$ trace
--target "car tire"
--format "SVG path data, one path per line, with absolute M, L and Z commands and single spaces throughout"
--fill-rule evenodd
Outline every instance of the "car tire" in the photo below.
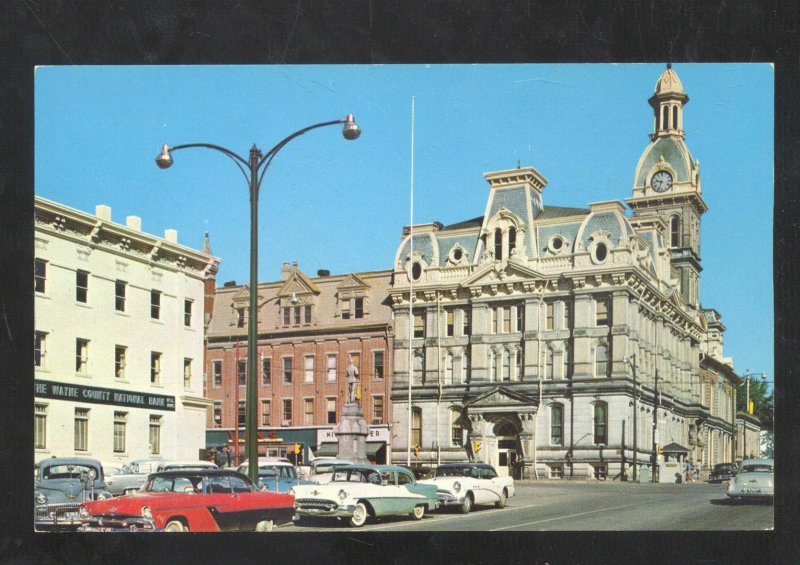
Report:
M 257 523 L 254 531 L 261 532 L 273 532 L 274 528 L 274 520 L 265 520 Z
M 500 495 L 500 496 L 499 500 L 495 502 L 495 506 L 498 508 L 503 508 L 506 506 L 507 496 L 507 492 L 505 488 L 504 488 Z
M 171 520 L 165 525 L 164 530 L 166 532 L 184 532 L 189 530 L 181 521 L 177 520 Z
M 421 520 L 423 517 L 425 513 L 425 506 L 423 505 L 419 505 L 414 508 L 414 509 L 409 515 L 412 519 L 417 520 Z
M 353 527 L 362 527 L 366 523 L 368 516 L 368 512 L 366 506 L 362 503 L 358 503 L 355 508 L 352 516 L 350 520 L 350 525 Z
M 460 513 L 464 514 L 468 514 L 471 510 L 473 502 L 472 496 L 469 492 L 465 497 L 464 500 L 459 508 Z

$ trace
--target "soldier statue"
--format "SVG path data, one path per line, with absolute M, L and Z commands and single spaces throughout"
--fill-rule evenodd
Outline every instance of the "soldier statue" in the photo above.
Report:
M 358 381 L 359 372 L 357 368 L 351 360 L 349 365 L 346 370 L 347 383 L 348 389 L 348 395 L 349 403 L 356 403 L 356 392 Z

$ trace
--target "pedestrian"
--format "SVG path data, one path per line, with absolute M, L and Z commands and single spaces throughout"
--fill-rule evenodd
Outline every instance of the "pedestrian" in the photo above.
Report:
M 700 461 L 697 461 L 695 467 L 695 468 L 697 480 L 702 480 L 701 475 L 702 465 Z
M 226 454 L 227 465 L 229 468 L 232 464 L 232 455 L 230 450 L 226 446 L 225 450 Z

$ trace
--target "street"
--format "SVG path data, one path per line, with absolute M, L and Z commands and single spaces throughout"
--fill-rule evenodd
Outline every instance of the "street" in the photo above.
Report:
M 516 495 L 509 500 L 506 508 L 498 509 L 493 506 L 476 507 L 467 515 L 438 510 L 417 521 L 404 517 L 388 517 L 370 520 L 359 531 L 583 531 L 771 530 L 774 526 L 773 505 L 762 502 L 730 503 L 725 493 L 727 485 L 700 483 L 676 484 L 644 484 L 617 482 L 521 481 L 516 483 Z M 282 531 L 332 531 L 350 529 L 346 521 L 321 520 L 309 526 L 289 526 Z

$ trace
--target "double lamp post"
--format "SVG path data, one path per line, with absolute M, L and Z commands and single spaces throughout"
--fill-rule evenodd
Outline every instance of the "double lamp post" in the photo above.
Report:
M 361 132 L 351 113 L 346 118 L 311 125 L 295 132 L 285 138 L 264 154 L 254 144 L 250 150 L 248 159 L 243 158 L 232 151 L 221 146 L 204 143 L 197 143 L 169 146 L 165 144 L 156 160 L 157 165 L 164 170 L 173 164 L 172 152 L 182 149 L 200 147 L 214 150 L 222 153 L 231 158 L 242 172 L 248 182 L 250 201 L 250 275 L 247 352 L 246 418 L 245 433 L 245 456 L 248 461 L 248 474 L 253 483 L 258 481 L 257 420 L 258 384 L 256 376 L 258 290 L 257 289 L 258 261 L 258 195 L 264 175 L 276 154 L 288 143 L 295 138 L 313 129 L 327 126 L 343 124 L 343 137 L 348 140 L 356 140 Z

